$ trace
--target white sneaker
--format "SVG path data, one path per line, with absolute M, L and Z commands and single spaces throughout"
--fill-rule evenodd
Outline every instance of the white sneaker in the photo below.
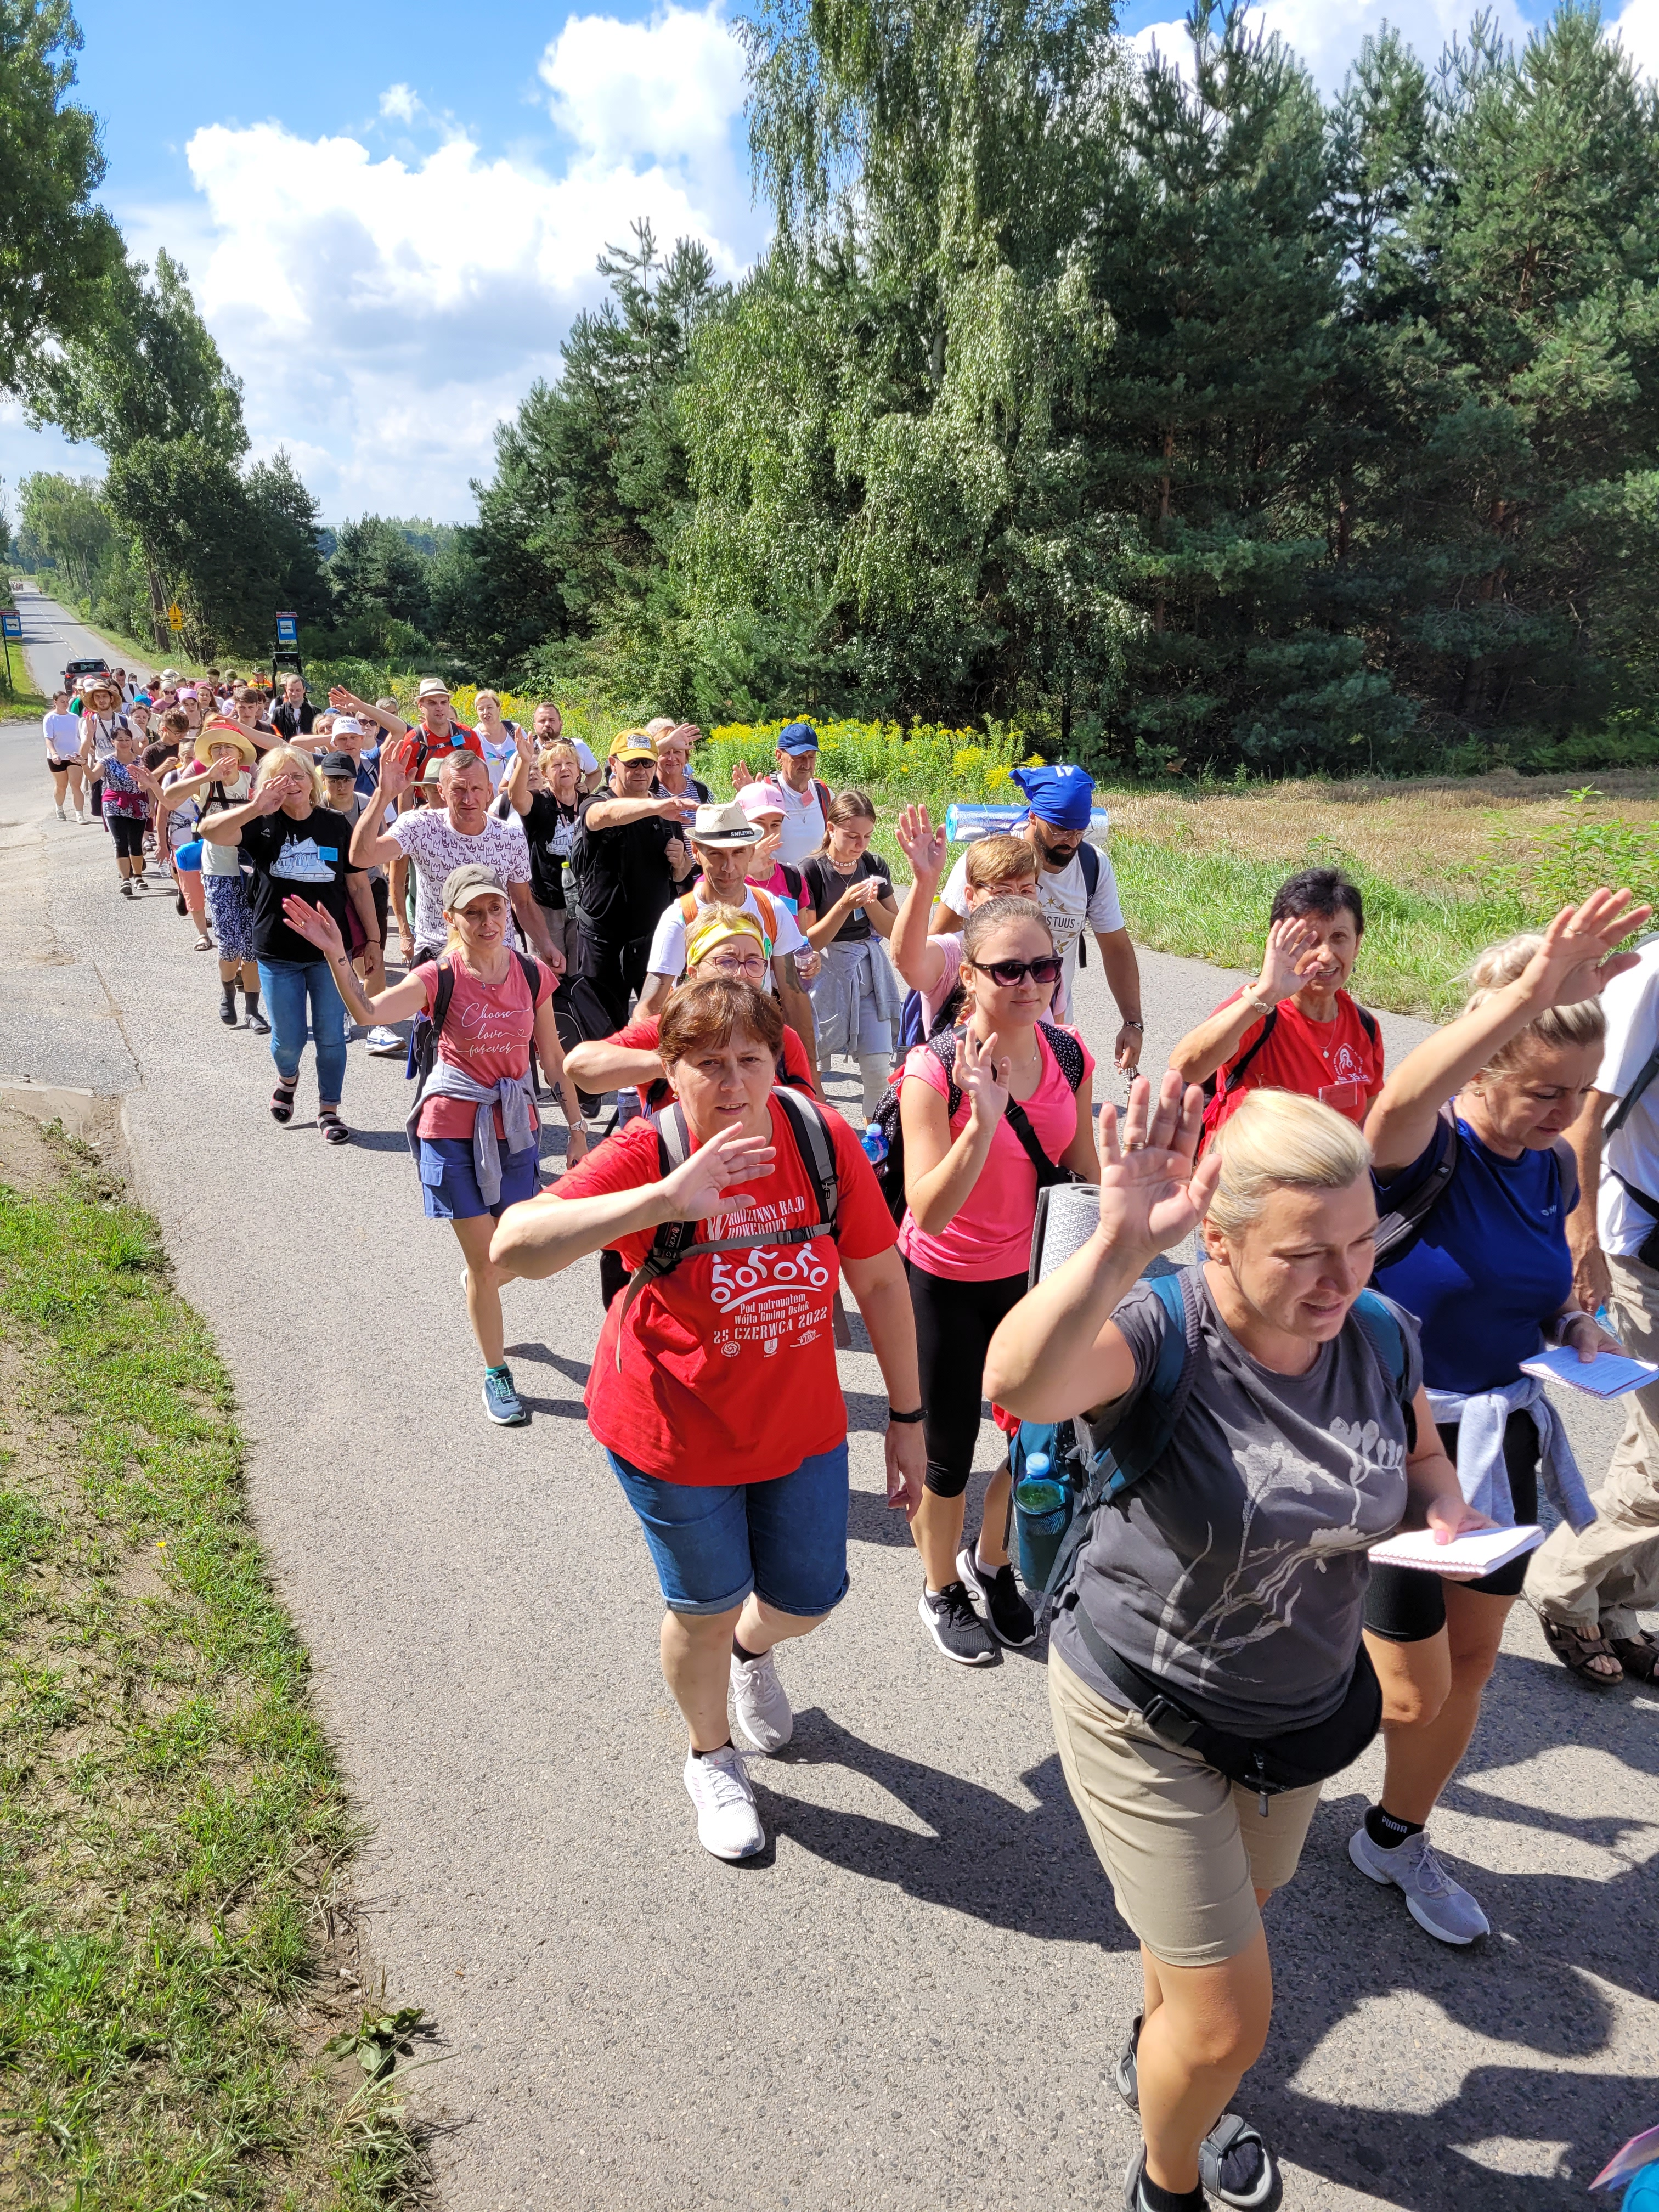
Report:
M 740 1661 L 734 1652 L 731 1658 L 730 1680 L 736 1717 L 745 1734 L 763 1753 L 776 1752 L 792 1739 L 793 1721 L 793 1710 L 777 1675 L 774 1652 L 769 1650 L 750 1661 Z
M 379 1056 L 403 1055 L 406 1048 L 404 1040 L 393 1030 L 385 1025 L 378 1025 L 369 1030 L 365 1039 L 365 1048 L 369 1054 Z
M 744 1754 L 729 1744 L 703 1757 L 688 1752 L 684 1779 L 696 1811 L 699 1843 L 713 1855 L 728 1861 L 740 1860 L 763 1850 L 766 1839 L 744 1764 Z
M 56 816 L 60 822 L 66 820 L 65 809 L 61 804 L 56 806 Z
M 76 812 L 74 818 L 78 826 L 88 826 L 91 817 L 83 812 Z

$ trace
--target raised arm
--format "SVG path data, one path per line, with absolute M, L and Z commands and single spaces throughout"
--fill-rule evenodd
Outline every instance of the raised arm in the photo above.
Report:
M 1100 1219 L 1090 1243 L 1024 1295 L 1000 1324 L 988 1352 L 983 1387 L 994 1401 L 1025 1419 L 1051 1421 L 1068 1418 L 1121 1397 L 1134 1382 L 1133 1354 L 1110 1317 L 1152 1258 L 1182 1241 L 1200 1222 L 1221 1171 L 1219 1152 L 1192 1166 L 1202 1123 L 1202 1094 L 1169 1072 L 1164 1075 L 1155 1107 L 1146 1079 L 1135 1079 L 1119 1135 L 1119 1111 L 1109 1103 L 1102 1109 L 1099 1124 Z
M 750 1136 L 735 1127 L 702 1146 L 665 1179 L 623 1191 L 563 1200 L 556 1188 L 505 1210 L 491 1242 L 490 1259 L 526 1279 L 544 1279 L 624 1237 L 647 1231 L 672 1220 L 698 1221 L 718 1211 L 738 1214 L 751 1203 L 746 1192 L 727 1192 L 730 1185 L 772 1174 L 775 1151 L 763 1137 Z
M 912 883 L 897 908 L 888 947 L 894 968 L 908 988 L 927 994 L 938 989 L 946 965 L 944 950 L 930 941 L 928 922 L 948 847 L 945 831 L 931 824 L 926 806 L 907 806 L 900 812 L 896 837 L 912 869 Z
M 337 987 L 354 1021 L 369 1026 L 390 1023 L 420 1012 L 425 1006 L 425 987 L 412 975 L 372 998 L 366 994 L 349 958 L 337 923 L 325 908 L 290 895 L 283 900 L 283 918 L 293 931 L 323 953 Z
M 585 827 L 596 833 L 621 827 L 653 817 L 678 823 L 690 821 L 696 815 L 696 804 L 671 795 L 660 798 L 610 798 L 596 801 L 583 816 Z
M 1305 917 L 1286 916 L 1273 925 L 1267 935 L 1260 975 L 1252 985 L 1184 1036 L 1171 1051 L 1169 1064 L 1185 1083 L 1202 1084 L 1233 1056 L 1245 1034 L 1300 987 L 1301 964 L 1306 957 L 1315 932 Z
M 406 735 L 412 726 L 392 712 L 382 709 L 360 698 L 343 686 L 334 686 L 329 691 L 329 704 L 337 713 L 345 713 L 378 726 L 390 738 L 399 738 Z
M 520 725 L 514 740 L 514 756 L 502 777 L 501 787 L 517 814 L 522 817 L 531 811 L 533 798 L 530 782 L 530 773 L 533 751 L 533 742 L 529 733 Z
M 1416 1048 L 1389 1078 L 1370 1111 L 1364 1128 L 1379 1174 L 1397 1173 L 1419 1158 L 1431 1140 L 1437 1113 L 1501 1048 L 1550 1007 L 1596 996 L 1611 979 L 1638 963 L 1635 952 L 1620 955 L 1612 949 L 1641 927 L 1652 909 L 1632 906 L 1631 892 L 1601 888 L 1577 908 L 1564 908 L 1549 925 L 1539 950 L 1517 979 L 1492 994 L 1476 1011 L 1450 1022 Z
M 576 1085 L 591 1095 L 600 1096 L 624 1086 L 647 1087 L 665 1073 L 662 1060 L 654 1049 L 620 1047 L 613 1036 L 584 1041 L 569 1048 L 564 1063 Z
M 382 750 L 375 791 L 354 826 L 349 854 L 351 866 L 361 869 L 388 865 L 402 855 L 403 847 L 398 838 L 386 834 L 381 826 L 387 806 L 393 806 L 409 786 L 408 769 L 388 750 Z

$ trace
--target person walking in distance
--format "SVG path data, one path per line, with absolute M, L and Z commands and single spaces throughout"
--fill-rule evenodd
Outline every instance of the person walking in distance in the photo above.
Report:
M 129 726 L 121 706 L 120 696 L 112 679 L 94 677 L 83 695 L 79 758 L 92 793 L 92 813 L 102 819 L 101 763 L 113 757 L 116 732 Z
M 1274 2198 L 1277 2166 L 1258 2129 L 1227 2106 L 1267 2038 L 1273 1991 L 1262 1908 L 1293 1876 L 1322 1784 L 1362 1752 L 1377 1728 L 1379 1694 L 1360 1637 L 1370 1547 L 1406 1521 L 1443 1540 L 1486 1524 L 1461 1496 L 1424 1396 L 1415 1329 L 1406 1311 L 1367 1290 L 1377 1219 L 1364 1139 L 1350 1121 L 1305 1096 L 1252 1091 L 1194 1170 L 1203 1099 L 1169 1072 L 1155 1105 L 1144 1078 L 1100 1115 L 1099 1224 L 1083 1248 L 1033 1287 L 1000 1327 L 986 1359 L 985 1387 L 1027 1421 L 1087 1420 L 1094 1450 L 1110 1449 L 1126 1486 L 1093 1518 L 1054 1616 L 1048 1663 L 1049 1698 L 1065 1779 L 1124 1918 L 1140 1941 L 1144 1995 L 1114 2069 L 1117 2091 L 1139 2113 L 1142 2138 L 1124 2183 L 1125 2212 L 1202 2212 L 1208 2198 L 1252 2208 Z M 1199 1263 L 1147 1280 L 1150 1265 L 1198 1230 Z
M 1593 1086 L 1568 1136 L 1577 1160 L 1583 1197 L 1567 1219 L 1575 1304 L 1589 1314 L 1606 1307 L 1613 1330 L 1632 1355 L 1659 1364 L 1659 937 L 1638 946 L 1635 965 L 1610 981 L 1601 999 L 1607 1026 Z M 1638 1613 L 1659 1607 L 1659 1383 L 1651 1383 L 1626 1398 L 1626 1419 L 1606 1480 L 1596 1497 L 1596 1519 L 1581 1532 L 1561 1522 L 1530 1561 L 1524 1594 L 1538 1610 L 1550 1646 L 1589 1683 L 1603 1687 L 1621 1677 L 1651 1685 L 1659 1671 L 1659 1644 L 1641 1626 Z
M 894 927 L 898 908 L 885 862 L 868 851 L 876 821 L 874 805 L 862 791 L 844 791 L 830 800 L 825 848 L 804 864 L 810 920 L 802 924 L 809 943 L 822 952 L 823 964 L 811 992 L 822 1088 L 836 1051 L 855 1057 L 860 1073 L 864 1119 L 872 1119 L 887 1085 L 901 1001 L 884 943 Z
M 114 844 L 120 894 L 131 899 L 144 875 L 143 840 L 149 822 L 152 804 L 160 795 L 160 785 L 140 758 L 140 735 L 123 719 L 115 730 L 112 753 L 94 765 L 93 773 L 102 785 L 102 818 Z
M 1019 1593 L 1006 1547 L 1012 1486 L 1006 1458 L 988 1486 L 977 1542 L 964 1546 L 964 1500 L 978 1437 L 984 1356 L 997 1326 L 1024 1293 L 1040 1180 L 1063 1168 L 1085 1176 L 1095 1166 L 1091 1098 L 1093 1060 L 1079 1039 L 1044 1019 L 1062 969 L 1047 921 L 1031 902 L 997 898 L 974 908 L 963 933 L 964 1027 L 913 1048 L 898 1077 L 905 1205 L 899 1236 L 915 1315 L 927 1446 L 924 1500 L 911 1525 L 925 1575 L 918 1613 L 939 1653 L 961 1665 L 990 1664 L 1000 1644 L 1026 1646 L 1036 1635 L 1031 1611 Z
M 1110 860 L 1088 842 L 1094 792 L 1093 781 L 1081 768 L 1069 765 L 1017 769 L 1011 774 L 1029 802 L 1030 814 L 1014 833 L 1030 843 L 1038 864 L 1037 901 L 1054 931 L 1056 948 L 1064 959 L 1063 991 L 1055 1018 L 1070 1023 L 1072 985 L 1085 930 L 1094 934 L 1121 1024 L 1114 1050 L 1115 1064 L 1121 1072 L 1138 1068 L 1144 1035 L 1138 961 L 1124 921 Z M 930 926 L 935 935 L 960 932 L 965 910 L 966 855 L 951 872 Z
M 292 743 L 311 737 L 318 712 L 308 700 L 304 678 L 296 672 L 285 678 L 282 701 L 270 715 L 271 727 L 284 742 Z
M 822 849 L 828 825 L 830 790 L 817 775 L 819 745 L 817 732 L 810 723 L 798 720 L 781 728 L 777 738 L 774 774 L 763 780 L 775 797 L 780 823 L 776 859 L 785 865 L 798 868 L 810 855 Z M 739 761 L 732 767 L 732 787 L 740 794 L 757 780 L 745 763 Z
M 532 889 L 552 944 L 563 956 L 565 975 L 574 975 L 580 963 L 576 913 L 568 902 L 566 877 L 575 838 L 580 801 L 580 763 L 574 744 L 562 737 L 551 738 L 537 755 L 531 734 L 519 730 L 514 756 L 500 785 L 522 823 L 529 848 Z
M 1378 1024 L 1346 991 L 1365 927 L 1361 893 L 1339 870 L 1304 870 L 1282 884 L 1273 896 L 1261 970 L 1257 981 L 1232 993 L 1208 1018 L 1176 1044 L 1170 1062 L 1184 1082 L 1214 1085 L 1206 1116 L 1206 1136 L 1224 1121 L 1250 1088 L 1294 1090 L 1319 1098 L 1362 1127 L 1383 1081 L 1383 1046 Z
M 60 821 L 66 820 L 65 799 L 71 800 L 76 824 L 86 825 L 84 769 L 80 756 L 82 730 L 80 721 L 69 712 L 69 693 L 61 690 L 53 695 L 52 706 L 41 720 L 47 768 L 53 781 L 55 814 Z
M 257 1035 L 270 1035 L 270 1026 L 261 1012 L 252 917 L 246 894 L 242 859 L 237 843 L 216 843 L 204 836 L 208 817 L 244 805 L 252 794 L 255 748 L 235 722 L 215 716 L 205 721 L 196 739 L 195 772 L 165 793 L 169 805 L 192 799 L 199 805 L 198 828 L 204 828 L 201 867 L 207 908 L 217 947 L 222 1024 L 231 1028 L 239 1024 L 235 1002 L 239 980 L 243 992 L 247 1026 Z
M 621 732 L 611 746 L 611 763 L 618 781 L 615 792 L 601 792 L 581 802 L 571 862 L 580 886 L 582 920 L 580 975 L 590 1011 L 583 1020 L 584 1033 L 601 1034 L 600 1019 L 613 1031 L 626 1021 L 630 995 L 644 989 L 653 930 L 673 897 L 675 879 L 689 859 L 683 832 L 698 810 L 684 799 L 653 795 L 656 755 L 642 730 Z
M 555 981 L 550 970 L 504 943 L 511 910 L 505 885 L 491 869 L 469 862 L 451 872 L 441 890 L 447 940 L 441 957 L 374 997 L 365 993 L 348 958 L 337 921 L 326 908 L 291 895 L 283 903 L 289 927 L 323 955 L 352 1018 L 372 1028 L 424 1012 L 436 1027 L 432 1066 L 423 1077 L 406 1125 L 428 1218 L 448 1220 L 463 1250 L 468 1315 L 485 1364 L 482 1397 L 488 1419 L 499 1426 L 520 1426 L 529 1420 L 505 1357 L 501 1291 L 512 1272 L 492 1262 L 489 1250 L 496 1220 L 536 1191 L 540 1127 L 531 1074 L 532 1040 L 550 1081 L 560 1085 L 569 1127 L 567 1161 L 573 1164 L 586 1155 L 586 1138 L 562 1077 L 561 1052 L 550 1003 Z
M 1384 1210 L 1397 1212 L 1449 1165 L 1450 1171 L 1411 1241 L 1385 1255 L 1377 1286 L 1419 1318 L 1429 1402 L 1467 1500 L 1503 1527 L 1537 1522 L 1540 1484 L 1573 1529 L 1588 1527 L 1595 1510 L 1542 1382 L 1520 1367 L 1550 1344 L 1572 1346 L 1583 1359 L 1615 1343 L 1575 1301 L 1565 1222 L 1578 1198 L 1577 1168 L 1564 1134 L 1577 1118 L 1599 1066 L 1606 1027 L 1599 994 L 1635 960 L 1613 950 L 1647 915 L 1625 892 L 1601 891 L 1558 915 L 1542 936 L 1522 936 L 1488 950 L 1473 967 L 1474 988 L 1462 1014 L 1416 1048 L 1388 1079 L 1366 1124 Z M 1366 1640 L 1383 1689 L 1386 1757 L 1382 1795 L 1349 1842 L 1353 1864 L 1373 1881 L 1399 1887 L 1415 1921 L 1441 1942 L 1462 1946 L 1490 1932 L 1478 1901 L 1445 1870 L 1431 1844 L 1427 1823 L 1472 1740 L 1509 1611 L 1526 1579 L 1525 1555 L 1477 1581 L 1454 1584 L 1431 1572 L 1379 1565 L 1366 1596 Z M 1616 1679 L 1618 1661 L 1590 1654 L 1587 1671 Z
M 491 1246 L 491 1259 L 533 1280 L 550 1277 L 606 1245 L 618 1249 L 631 1280 L 608 1308 L 585 1393 L 590 1425 L 641 1527 L 666 1607 L 660 1635 L 662 1668 L 690 1738 L 684 1773 L 703 1847 L 725 1860 L 751 1856 L 766 1841 L 754 1796 L 726 1715 L 729 1695 L 744 1735 L 763 1753 L 781 1749 L 793 1735 L 793 1711 L 774 1659 L 777 1645 L 814 1631 L 845 1594 L 848 1505 L 847 1411 L 837 1374 L 830 1315 L 841 1272 L 854 1294 L 890 1397 L 886 1461 L 889 1504 L 913 1510 L 923 1468 L 913 1322 L 886 1204 L 849 1124 L 793 1091 L 773 1087 L 784 1023 L 775 998 L 724 977 L 695 981 L 674 994 L 663 1015 L 658 1045 L 674 1099 L 661 1115 L 632 1121 L 552 1190 L 504 1214 Z M 734 1261 L 750 1286 L 739 1306 L 729 1302 Z

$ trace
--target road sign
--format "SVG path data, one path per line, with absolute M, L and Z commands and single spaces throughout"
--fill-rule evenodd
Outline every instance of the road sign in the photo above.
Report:
M 9 640 L 21 640 L 23 633 L 21 614 L 14 610 L 0 610 L 0 635 Z
M 179 605 L 175 602 L 168 608 L 167 617 L 169 627 L 175 634 L 182 631 L 185 619 L 183 611 Z
M 297 616 L 291 612 L 278 612 L 276 617 L 276 641 L 278 646 L 291 647 L 297 645 Z

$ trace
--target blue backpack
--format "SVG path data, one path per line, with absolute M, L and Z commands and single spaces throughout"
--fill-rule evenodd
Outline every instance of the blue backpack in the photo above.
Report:
M 1040 1620 L 1066 1591 L 1100 1508 L 1120 1501 L 1129 1488 L 1157 1467 L 1179 1425 L 1192 1386 L 1198 1353 L 1200 1303 L 1190 1279 L 1196 1268 L 1176 1268 L 1167 1263 L 1146 1277 L 1172 1323 L 1164 1334 L 1154 1371 L 1103 1446 L 1096 1449 L 1080 1421 L 1054 1424 L 1022 1423 L 1009 1451 L 1015 1490 L 1030 1455 L 1042 1452 L 1074 1494 L 1076 1505 L 1036 1607 Z M 1371 1289 L 1362 1291 L 1351 1310 L 1401 1405 L 1406 1405 L 1409 1368 L 1404 1333 L 1388 1300 Z

